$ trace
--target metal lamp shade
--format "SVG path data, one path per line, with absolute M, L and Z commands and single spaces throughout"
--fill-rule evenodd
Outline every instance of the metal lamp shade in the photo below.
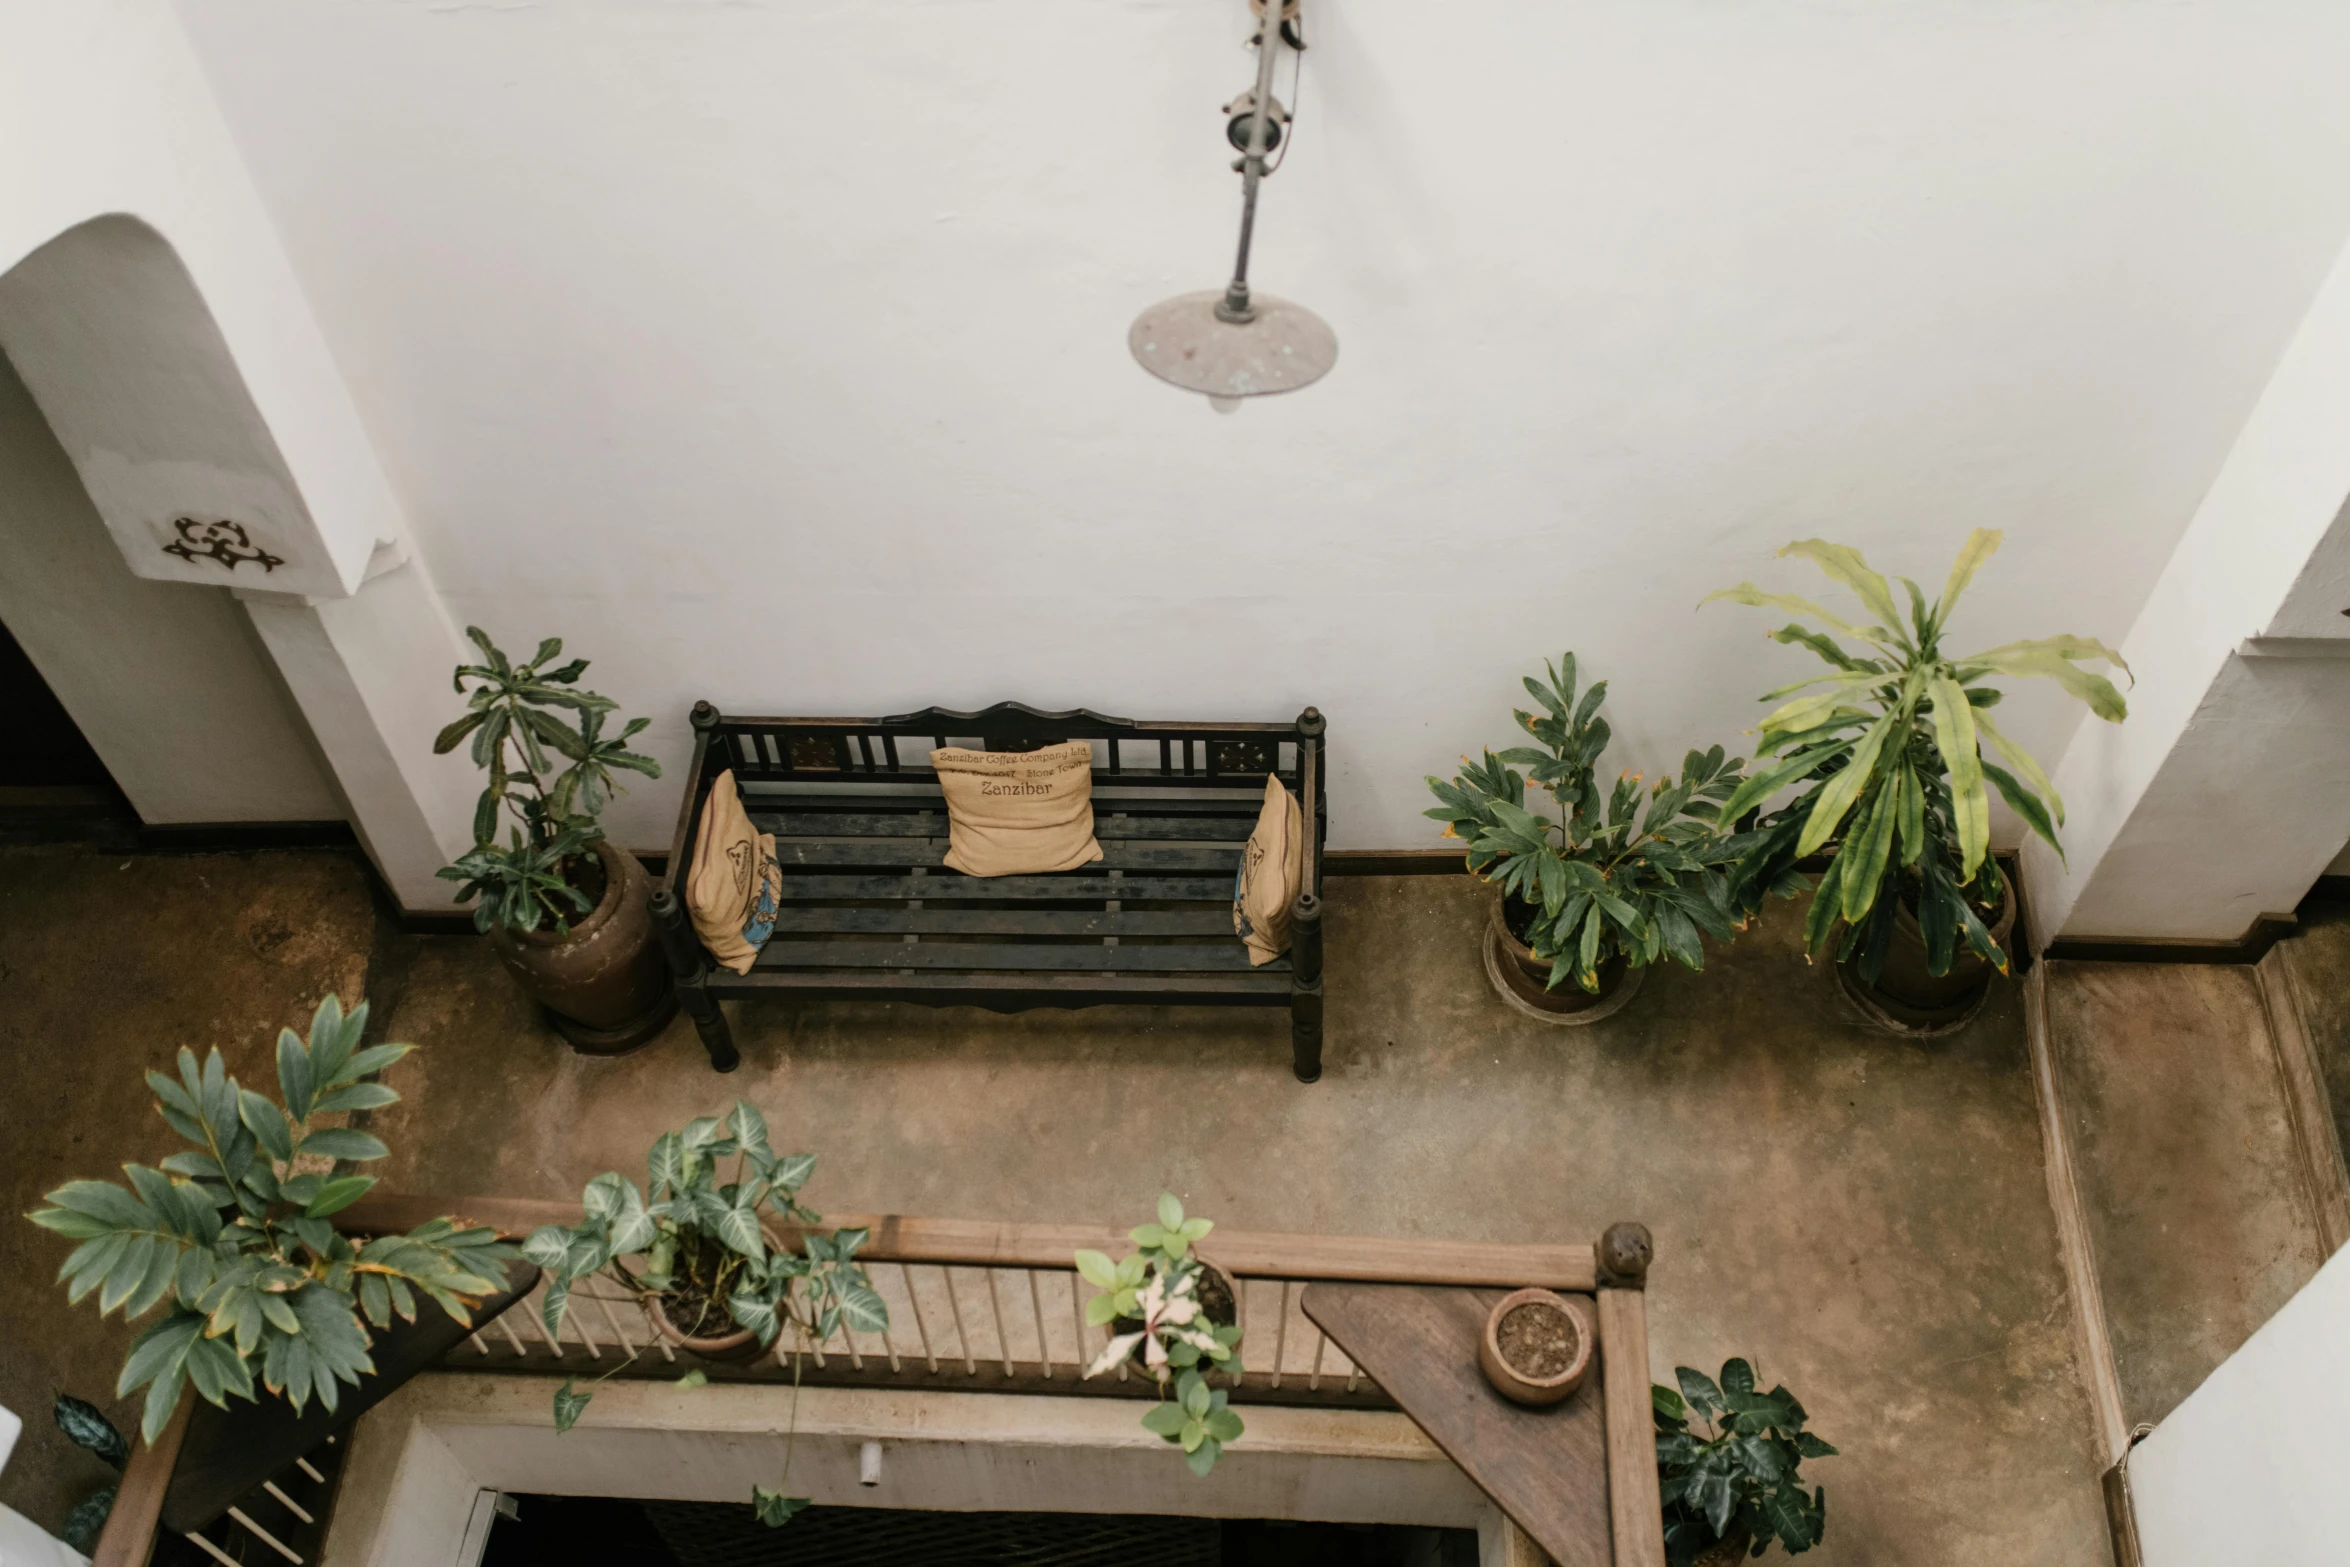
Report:
M 1219 318 L 1216 307 L 1228 296 L 1220 289 L 1181 295 L 1151 307 L 1136 319 L 1129 333 L 1130 350 L 1145 369 L 1179 388 L 1221 400 L 1278 394 L 1303 388 L 1324 377 L 1336 363 L 1336 334 L 1321 318 L 1298 304 L 1259 294 L 1249 299 L 1254 319 L 1237 323 Z

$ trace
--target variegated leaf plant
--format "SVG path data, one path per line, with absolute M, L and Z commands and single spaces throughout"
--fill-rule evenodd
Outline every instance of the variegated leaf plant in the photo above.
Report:
M 1792 623 L 1768 634 L 1771 640 L 1808 649 L 1830 666 L 1829 672 L 1766 692 L 1757 770 L 1722 807 L 1729 820 L 1796 788 L 1794 800 L 1766 812 L 1746 835 L 1731 883 L 1733 901 L 1752 909 L 1765 891 L 1802 885 L 1795 862 L 1825 847 L 1832 856 L 1813 893 L 1805 930 L 1809 950 L 1823 952 L 1843 926 L 1837 953 L 1872 983 L 1883 969 L 1899 904 L 1913 903 L 1933 974 L 1947 973 L 1961 942 L 2004 972 L 2008 962 L 1982 917 L 2002 904 L 2007 889 L 1989 842 L 1989 796 L 1994 788 L 2030 829 L 2061 854 L 2062 799 L 2039 763 L 2000 729 L 1990 712 L 2003 698 L 1992 677 L 2051 678 L 2104 721 L 2122 722 L 2127 704 L 2110 680 L 2082 665 L 2099 662 L 2128 673 L 2120 654 L 2097 640 L 2068 635 L 2015 642 L 1970 654 L 1945 653 L 1942 643 L 1960 596 L 2002 540 L 2001 532 L 1977 529 L 1965 540 L 1939 597 L 1929 604 L 1917 582 L 1900 577 L 1908 608 L 1856 549 L 1815 539 L 1792 542 L 1778 553 L 1807 559 L 1860 600 L 1865 617 L 1849 621 L 1810 601 L 1744 583 L 1708 597 L 1795 613 L 1825 629 Z
M 1186 1216 L 1178 1198 L 1162 1192 L 1157 1219 L 1129 1232 L 1138 1250 L 1115 1262 L 1101 1251 L 1079 1250 L 1073 1256 L 1078 1275 L 1098 1291 L 1086 1303 L 1085 1320 L 1089 1326 L 1116 1328 L 1084 1373 L 1088 1378 L 1110 1372 L 1140 1353 L 1144 1370 L 1156 1380 L 1163 1399 L 1141 1418 L 1144 1428 L 1181 1447 L 1192 1472 L 1203 1477 L 1212 1470 L 1225 1445 L 1245 1434 L 1241 1417 L 1228 1407 L 1229 1390 L 1209 1387 L 1206 1374 L 1218 1370 L 1236 1378 L 1241 1374 L 1241 1328 L 1210 1321 L 1197 1292 L 1207 1271 L 1192 1248 L 1214 1228 L 1211 1220 Z
M 383 1107 L 399 1096 L 371 1078 L 414 1048 L 407 1044 L 362 1045 L 368 1006 L 345 1011 L 332 994 L 316 1008 L 306 1039 L 282 1029 L 275 1054 L 282 1103 L 239 1085 L 215 1048 L 200 1065 L 191 1049 L 178 1051 L 178 1078 L 152 1070 L 145 1075 L 163 1119 L 195 1148 L 164 1158 L 159 1169 L 125 1164 L 126 1183 L 75 1181 L 52 1191 L 31 1221 L 80 1242 L 61 1269 L 72 1302 L 96 1292 L 102 1313 L 122 1309 L 127 1319 L 165 1308 L 135 1341 L 117 1384 L 118 1395 L 148 1388 L 141 1428 L 150 1444 L 162 1433 L 188 1384 L 216 1405 L 266 1389 L 302 1409 L 313 1395 L 332 1412 L 339 1390 L 372 1370 L 370 1329 L 415 1316 L 419 1294 L 464 1324 L 481 1298 L 503 1289 L 504 1263 L 515 1254 L 490 1231 L 437 1218 L 409 1232 L 354 1241 L 328 1222 L 375 1184 L 371 1176 L 331 1174 L 332 1161 L 368 1161 L 388 1153 L 381 1139 L 354 1127 L 313 1125 L 319 1117 Z
M 596 1176 L 584 1189 L 582 1222 L 573 1227 L 543 1226 L 523 1241 L 522 1253 L 548 1275 L 541 1314 L 550 1336 L 558 1336 L 575 1286 L 588 1279 L 608 1281 L 630 1299 L 669 1298 L 687 1282 L 706 1303 L 702 1318 L 671 1323 L 688 1336 L 717 1336 L 748 1327 L 766 1347 L 789 1325 L 805 1346 L 822 1347 L 843 1330 L 884 1335 L 889 1327 L 888 1306 L 855 1257 L 870 1233 L 862 1228 L 821 1231 L 822 1216 L 798 1202 L 798 1193 L 814 1171 L 815 1155 L 774 1153 L 766 1120 L 749 1101 L 738 1101 L 725 1118 L 702 1117 L 653 1141 L 644 1188 L 614 1171 Z M 568 1431 L 593 1397 L 568 1379 L 554 1395 L 555 1428 Z M 807 1503 L 761 1489 L 754 1502 L 763 1520 L 779 1525 Z M 771 1243 L 761 1223 L 763 1210 L 800 1231 L 800 1250 Z

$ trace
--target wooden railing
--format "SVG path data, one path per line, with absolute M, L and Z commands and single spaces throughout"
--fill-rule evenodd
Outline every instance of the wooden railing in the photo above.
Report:
M 886 1334 L 838 1333 L 824 1344 L 795 1344 L 788 1335 L 749 1365 L 703 1365 L 711 1379 L 1141 1398 L 1155 1390 L 1138 1371 L 1081 1377 L 1107 1337 L 1082 1319 L 1088 1289 L 1075 1274 L 1072 1254 L 1083 1248 L 1120 1256 L 1133 1248 L 1124 1229 L 832 1213 L 825 1227 L 869 1229 L 860 1257 L 891 1310 Z M 1619 1541 L 1655 1532 L 1655 1476 L 1649 1431 L 1642 1279 L 1646 1259 L 1603 1270 L 1601 1248 L 1253 1232 L 1217 1228 L 1202 1251 L 1236 1286 L 1246 1372 L 1214 1378 L 1239 1402 L 1398 1407 L 1300 1308 L 1305 1287 L 1316 1282 L 1389 1283 L 1500 1289 L 1530 1286 L 1596 1294 L 1601 1343 L 1615 1347 L 1606 1398 L 1610 1481 Z M 439 1366 L 457 1371 L 675 1377 L 682 1353 L 653 1333 L 643 1312 L 621 1288 L 585 1281 L 574 1289 L 560 1335 L 549 1333 L 540 1310 L 545 1284 L 448 1351 Z M 518 1239 L 545 1224 L 576 1224 L 577 1203 L 505 1198 L 430 1198 L 374 1192 L 336 1218 L 346 1232 L 386 1234 L 447 1214 Z M 155 1450 L 138 1453 L 96 1560 L 104 1567 L 142 1567 L 155 1531 L 155 1508 L 142 1500 L 170 1477 L 182 1421 Z M 1662 1559 L 1618 1544 L 1617 1567 Z M 777 1225 L 778 1238 L 796 1246 L 798 1231 Z

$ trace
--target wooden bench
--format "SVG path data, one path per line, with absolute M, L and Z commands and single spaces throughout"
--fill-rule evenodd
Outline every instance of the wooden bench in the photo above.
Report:
M 652 898 L 653 917 L 681 996 L 717 1071 L 731 1071 L 739 1061 L 719 1000 L 777 995 L 975 1005 L 999 1011 L 1125 1003 L 1289 1007 L 1295 1076 L 1309 1084 L 1319 1078 L 1322 1027 L 1321 862 L 1327 819 L 1323 717 L 1310 706 L 1292 723 L 1146 723 L 1081 711 L 1049 713 L 1006 702 L 975 713 L 937 709 L 881 719 L 733 717 L 702 701 L 693 708 L 694 752 L 670 860 Z M 948 745 L 1017 753 L 1077 738 L 1093 742 L 1095 832 L 1106 858 L 1076 871 L 977 879 L 944 867 L 948 820 L 928 751 Z M 715 964 L 697 941 L 682 901 L 708 787 L 729 767 L 756 828 L 774 834 L 784 882 L 777 924 L 752 969 L 740 976 Z M 1270 772 L 1278 774 L 1303 805 L 1310 827 L 1291 953 L 1254 969 L 1232 927 L 1233 883 Z

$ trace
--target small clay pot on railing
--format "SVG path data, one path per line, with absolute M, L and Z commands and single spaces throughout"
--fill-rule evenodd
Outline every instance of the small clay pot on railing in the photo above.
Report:
M 1534 1408 L 1556 1404 L 1573 1395 L 1585 1380 L 1592 1362 L 1595 1339 L 1589 1317 L 1576 1302 L 1545 1289 L 1521 1289 L 1504 1297 L 1489 1314 L 1479 1338 L 1478 1357 L 1481 1370 L 1495 1390 L 1514 1402 Z

